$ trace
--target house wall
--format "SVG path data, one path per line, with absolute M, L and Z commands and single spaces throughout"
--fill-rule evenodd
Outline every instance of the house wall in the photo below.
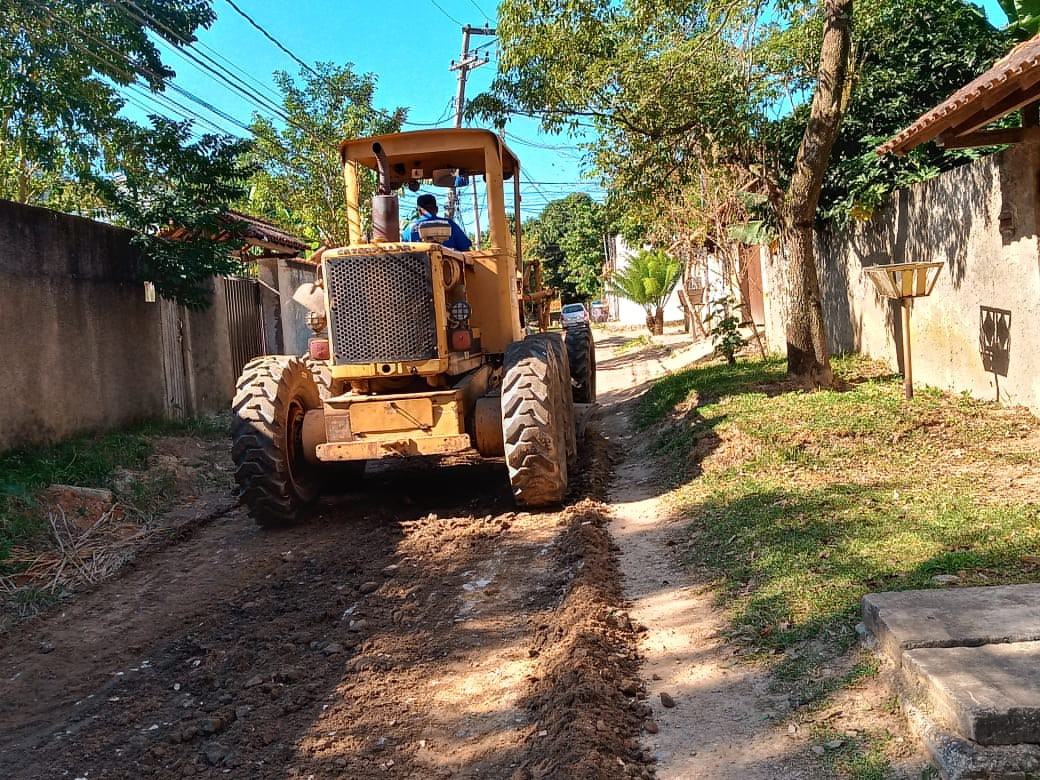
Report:
M 76 217 L 0 200 L 0 367 L 0 450 L 27 443 L 53 441 L 79 432 L 110 428 L 170 413 L 159 306 L 145 301 L 143 286 L 137 281 L 138 260 L 130 245 L 130 232 Z M 179 308 L 182 367 L 188 389 L 187 411 L 195 413 L 225 408 L 233 391 L 223 294 L 216 294 L 214 307 L 205 312 L 189 313 Z
M 871 220 L 840 229 L 829 228 L 817 234 L 816 252 L 831 352 L 862 352 L 900 370 L 901 325 L 898 304 L 879 295 L 863 268 L 888 263 L 944 261 L 933 295 L 913 301 L 911 319 L 912 361 L 914 384 L 925 384 L 978 397 L 1025 405 L 1040 412 L 1040 344 L 1037 326 L 1040 309 L 1040 268 L 1038 262 L 1037 177 L 1040 170 L 1040 152 L 1034 147 L 1020 145 L 945 173 L 940 177 L 892 194 Z M 765 258 L 767 338 L 772 348 L 785 350 L 784 265 L 776 255 Z
M 603 298 L 607 302 L 609 320 L 624 325 L 646 325 L 646 313 L 642 306 L 614 294 L 608 293 Z M 616 266 L 616 271 L 621 271 L 636 254 L 639 250 L 629 246 L 621 236 L 615 236 L 613 240 Z M 666 302 L 664 313 L 666 322 L 683 321 L 684 314 L 677 292 L 673 292 Z

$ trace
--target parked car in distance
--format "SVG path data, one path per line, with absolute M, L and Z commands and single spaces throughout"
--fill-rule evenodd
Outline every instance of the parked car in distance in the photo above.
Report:
M 580 303 L 571 303 L 563 306 L 561 312 L 561 323 L 564 328 L 571 326 L 587 324 L 589 321 L 589 314 L 584 304 Z

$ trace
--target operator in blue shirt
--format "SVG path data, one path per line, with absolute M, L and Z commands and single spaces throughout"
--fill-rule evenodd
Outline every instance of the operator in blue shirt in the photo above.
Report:
M 448 248 L 460 251 L 467 251 L 472 247 L 472 243 L 466 234 L 453 220 L 438 216 L 438 206 L 434 194 L 424 193 L 417 198 L 416 204 L 420 213 L 419 217 L 406 228 L 403 235 L 404 241 L 417 242 L 422 240 L 419 234 L 418 225 L 423 222 L 434 220 L 449 224 L 451 228 L 451 235 L 442 245 Z

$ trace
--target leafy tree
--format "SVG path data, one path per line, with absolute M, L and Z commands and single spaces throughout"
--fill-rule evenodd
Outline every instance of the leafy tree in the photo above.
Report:
M 1011 47 L 1010 35 L 993 27 L 980 9 L 961 0 L 857 0 L 855 33 L 856 49 L 854 90 L 835 145 L 820 196 L 820 218 L 843 221 L 851 217 L 868 218 L 888 192 L 931 177 L 979 156 L 979 150 L 943 150 L 932 144 L 920 146 L 904 158 L 876 155 L 876 147 L 982 72 Z M 781 161 L 779 168 L 785 170 L 792 158 L 807 117 L 806 105 L 765 127 L 765 135 Z
M 646 324 L 652 335 L 663 335 L 664 321 L 664 306 L 682 276 L 682 263 L 678 260 L 659 250 L 641 250 L 621 269 L 616 272 L 605 281 L 608 290 L 643 307 L 646 312 Z
M 1040 32 L 1040 0 L 998 0 L 999 5 L 1008 18 L 1008 25 L 1007 30 L 1019 40 L 1027 40 Z
M 115 164 L 119 150 L 110 140 L 130 124 L 116 116 L 124 103 L 116 88 L 139 82 L 160 91 L 174 74 L 162 61 L 151 35 L 157 36 L 176 46 L 194 41 L 195 29 L 208 26 L 215 18 L 208 0 L 137 0 L 131 4 L 88 2 L 43 3 L 32 0 L 0 0 L 0 139 L 0 197 L 25 203 L 69 208 L 97 206 L 94 192 L 80 183 L 87 173 Z
M 227 205 L 244 196 L 248 170 L 239 163 L 249 143 L 209 134 L 192 143 L 190 125 L 152 116 L 152 129 L 125 126 L 116 139 L 122 150 L 123 174 L 119 179 L 94 175 L 91 179 L 111 209 L 111 220 L 136 231 L 132 243 L 141 250 L 143 278 L 153 282 L 160 294 L 192 308 L 205 308 L 209 303 L 209 279 L 215 275 L 236 273 L 240 267 L 232 252 L 241 247 L 240 225 L 225 220 Z
M 755 130 L 762 125 L 767 108 L 779 98 L 777 84 L 755 59 L 762 28 L 771 31 L 780 23 L 760 25 L 761 3 L 708 0 L 659 4 L 641 0 L 618 3 L 608 0 L 507 0 L 499 8 L 500 74 L 488 96 L 476 99 L 473 111 L 485 114 L 519 112 L 539 114 L 546 128 L 572 127 L 584 117 L 591 119 L 604 138 L 593 156 L 598 167 L 613 174 L 619 189 L 646 198 L 665 185 L 681 185 L 690 160 L 707 155 L 735 160 L 748 168 L 757 166 L 779 221 L 789 265 L 788 373 L 814 384 L 829 385 L 831 380 L 811 235 L 821 184 L 849 93 L 852 0 L 822 0 L 816 75 L 799 86 L 813 94 L 808 119 L 785 186 L 780 186 L 774 173 L 763 168 Z M 771 10 L 788 28 L 806 16 L 804 5 L 778 1 Z
M 593 167 L 612 184 L 611 208 L 631 230 L 686 256 L 697 242 L 717 245 L 729 235 L 779 235 L 787 262 L 789 374 L 812 384 L 829 384 L 830 372 L 811 237 L 813 224 L 820 216 L 865 215 L 891 188 L 930 176 L 972 153 L 943 158 L 934 150 L 921 151 L 905 161 L 875 158 L 876 145 L 989 65 L 1007 37 L 989 27 L 978 10 L 964 0 L 857 0 L 857 23 L 852 23 L 853 0 L 773 1 L 685 0 L 660 4 L 644 0 L 507 0 L 500 7 L 500 71 L 489 93 L 472 101 L 472 112 L 494 118 L 516 113 L 537 115 L 549 129 L 570 129 L 590 123 L 600 135 L 589 151 Z M 743 226 L 732 232 L 726 222 Z
M 376 78 L 373 74 L 356 75 L 351 64 L 318 63 L 315 68 L 301 70 L 299 86 L 287 72 L 274 73 L 275 84 L 281 92 L 288 123 L 280 130 L 271 119 L 255 115 L 251 128 L 257 139 L 247 158 L 257 169 L 250 182 L 249 210 L 262 214 L 277 224 L 314 242 L 331 246 L 349 243 L 342 170 L 337 147 L 345 139 L 400 131 L 406 112 L 401 107 L 387 114 L 372 107 Z M 361 177 L 361 203 L 365 205 L 375 189 L 371 178 Z
M 541 259 L 545 284 L 560 290 L 563 301 L 587 300 L 598 296 L 602 289 L 601 275 L 605 260 L 604 239 L 606 231 L 606 217 L 604 207 L 585 193 L 572 193 L 564 198 L 551 201 L 537 218 L 527 220 L 523 226 L 525 254 Z
M 153 35 L 177 47 L 193 42 L 195 29 L 208 26 L 215 18 L 208 0 L 136 0 L 130 3 L 84 2 L 42 3 L 35 0 L 0 0 L 0 59 L 6 66 L 0 78 L 0 197 L 72 212 L 96 214 L 138 232 L 133 241 L 141 250 L 140 276 L 154 282 L 162 295 L 198 309 L 208 304 L 208 277 L 235 270 L 236 226 L 220 219 L 230 202 L 242 197 L 246 171 L 238 162 L 249 144 L 229 137 L 208 135 L 192 141 L 191 125 L 153 116 L 149 128 L 117 115 L 125 103 L 117 89 L 137 82 L 161 92 L 175 73 L 163 63 Z M 177 241 L 169 237 L 170 229 L 178 233 Z

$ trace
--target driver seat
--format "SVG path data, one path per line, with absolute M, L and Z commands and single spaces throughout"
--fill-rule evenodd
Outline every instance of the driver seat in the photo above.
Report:
M 421 241 L 430 243 L 443 244 L 450 238 L 452 233 L 451 224 L 448 220 L 433 218 L 418 223 L 417 228 Z

